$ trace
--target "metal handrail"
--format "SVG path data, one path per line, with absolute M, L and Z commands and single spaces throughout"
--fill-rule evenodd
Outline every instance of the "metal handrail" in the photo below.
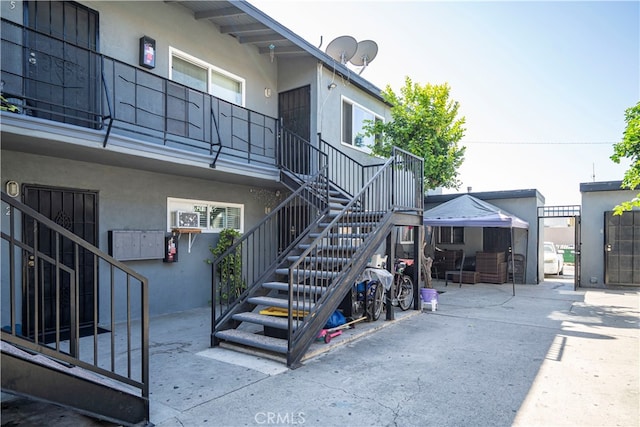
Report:
M 226 251 L 211 261 L 212 267 L 212 341 L 219 324 L 224 323 L 235 307 L 245 302 L 274 270 L 281 263 L 283 259 L 300 240 L 328 211 L 326 169 L 325 166 L 303 185 L 293 192 L 261 221 L 235 241 Z M 281 233 L 283 222 L 296 229 L 295 235 L 289 235 L 286 231 Z M 232 270 L 238 268 L 240 273 Z
M 105 130 L 103 146 L 107 145 L 110 136 L 115 133 L 143 141 L 151 147 L 160 146 L 170 152 L 178 151 L 211 157 L 212 168 L 221 154 L 233 161 L 274 167 L 276 162 L 276 147 L 278 127 L 277 119 L 234 104 L 175 82 L 143 69 L 2 18 L 1 32 L 4 56 L 11 57 L 11 61 L 1 61 L 3 96 L 19 108 L 19 113 L 88 128 Z M 56 57 L 51 50 L 43 50 L 27 44 L 34 36 L 73 51 L 86 62 L 78 65 L 62 55 Z M 43 78 L 26 72 L 27 58 L 36 63 L 46 63 L 59 72 L 46 74 Z M 55 99 L 39 99 L 28 89 L 35 85 L 45 85 L 65 95 Z M 84 86 L 70 85 L 64 79 L 71 74 L 77 75 Z
M 330 173 L 329 178 L 334 185 L 346 194 L 351 195 L 356 194 L 375 173 L 380 168 L 386 163 L 384 162 L 374 164 L 366 165 L 356 160 L 326 141 L 319 135 L 319 150 L 327 155 Z
M 299 361 L 319 330 L 331 314 L 337 304 L 352 285 L 360 270 L 353 267 L 367 264 L 362 258 L 368 256 L 380 243 L 390 226 L 392 212 L 398 210 L 410 210 L 422 215 L 422 197 L 415 197 L 422 189 L 423 160 L 399 148 L 393 148 L 392 155 L 365 184 L 362 188 L 289 267 L 289 306 L 305 312 L 304 318 L 294 316 L 290 309 L 288 317 L 289 325 L 288 364 L 293 365 Z M 412 196 L 398 198 L 393 196 L 410 188 L 416 189 Z M 347 242 L 358 238 L 355 253 Z M 294 286 L 303 279 L 307 287 Z M 318 266 L 323 266 L 323 270 L 318 272 Z
M 0 335 L 3 340 L 27 349 L 82 368 L 137 389 L 144 402 L 147 419 L 149 414 L 149 337 L 148 282 L 146 278 L 31 208 L 1 192 L 3 217 L 1 236 L 8 257 L 9 281 L 2 281 L 2 293 L 9 296 L 10 301 L 3 300 L 3 306 L 9 305 L 9 324 L 2 328 Z M 80 255 L 85 259 L 90 258 L 94 268 L 93 285 L 94 303 L 91 315 L 92 330 L 88 336 L 80 338 L 79 297 L 81 270 Z M 54 325 L 45 321 L 45 311 L 42 303 L 44 296 L 44 269 L 54 272 L 53 286 L 49 290 L 56 300 Z M 69 340 L 61 339 L 62 329 L 60 323 L 61 305 L 68 300 L 69 305 L 70 323 Z M 33 322 L 27 317 L 27 328 L 17 320 L 19 307 L 30 306 L 31 300 L 34 306 L 29 312 L 33 317 Z M 18 281 L 27 283 L 29 277 L 33 278 L 33 299 L 27 294 L 17 293 L 15 289 L 26 289 Z M 41 248 L 40 239 L 53 238 L 56 244 L 53 253 L 47 253 Z M 62 252 L 62 245 L 73 247 L 73 262 L 64 262 Z M 48 343 L 44 341 L 45 328 L 52 329 L 56 341 Z M 124 351 L 126 355 L 124 362 L 117 357 L 116 351 Z M 96 303 L 98 292 L 102 295 L 100 313 Z M 68 299 L 64 290 L 66 281 L 69 290 Z M 99 327 L 103 327 L 109 330 L 99 334 Z M 131 296 L 135 289 L 137 298 Z M 139 352 L 139 357 L 134 360 L 134 355 Z M 125 314 L 115 315 L 122 310 Z M 100 319 L 106 315 L 109 319 Z M 32 228 L 33 233 L 27 233 Z

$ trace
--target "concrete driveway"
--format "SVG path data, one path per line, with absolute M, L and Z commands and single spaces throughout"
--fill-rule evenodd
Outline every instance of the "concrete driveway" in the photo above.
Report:
M 639 289 L 573 291 L 572 279 L 548 280 L 539 285 L 517 285 L 514 297 L 511 284 L 448 285 L 436 281 L 440 301 L 438 311 L 412 311 L 400 313 L 395 321 L 380 320 L 350 331 L 351 335 L 333 339 L 330 345 L 318 343 L 322 351 L 293 371 L 273 361 L 239 354 L 222 348 L 208 349 L 208 310 L 202 309 L 151 320 L 151 421 L 157 426 L 239 426 L 284 425 L 331 426 L 638 426 L 640 422 L 639 369 Z M 47 425 L 109 425 L 45 405 L 3 399 L 2 422 L 37 424 L 45 418 Z

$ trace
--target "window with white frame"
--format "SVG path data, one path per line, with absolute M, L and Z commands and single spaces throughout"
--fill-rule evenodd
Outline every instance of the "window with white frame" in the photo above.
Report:
M 365 151 L 370 152 L 370 147 L 379 141 L 379 135 L 375 135 L 365 136 L 364 126 L 368 122 L 380 122 L 384 119 L 371 111 L 346 98 L 342 98 L 342 142 Z
M 401 229 L 400 239 L 400 243 L 405 244 L 410 244 L 414 243 L 414 227 L 412 226 L 403 226 Z
M 170 55 L 171 59 L 170 68 L 170 79 L 200 91 L 205 92 L 222 99 L 238 105 L 244 106 L 245 94 L 245 79 L 214 66 L 176 49 L 170 47 Z
M 436 243 L 451 244 L 464 244 L 464 227 L 439 227 Z
M 197 213 L 198 224 L 191 224 L 189 225 L 199 229 L 204 233 L 216 233 L 226 228 L 230 228 L 242 233 L 244 226 L 244 205 L 231 203 L 174 198 L 167 198 L 167 216 L 168 232 L 173 228 L 181 228 L 179 221 L 181 213 Z

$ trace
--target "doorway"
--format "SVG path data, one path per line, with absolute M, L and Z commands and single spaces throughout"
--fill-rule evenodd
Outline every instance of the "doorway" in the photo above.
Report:
M 75 281 L 71 274 L 56 268 L 55 263 L 42 259 L 36 267 L 33 255 L 25 254 L 24 273 L 23 323 L 26 335 L 33 337 L 37 328 L 41 340 L 46 343 L 55 340 L 55 333 L 58 321 L 62 340 L 69 332 L 71 321 L 72 295 L 76 294 L 70 285 Z M 94 246 L 98 246 L 97 218 L 98 214 L 98 193 L 93 191 L 68 189 L 28 185 L 23 186 L 23 203 Z M 57 238 L 57 234 L 41 223 L 36 227 L 32 221 L 24 221 L 23 228 L 26 243 L 31 247 L 37 247 L 40 253 L 54 260 L 58 257 L 59 263 L 78 272 L 79 282 L 75 303 L 79 308 L 79 325 L 81 330 L 87 328 L 92 329 L 98 308 L 95 303 L 98 299 L 94 285 L 94 278 L 98 273 L 92 253 L 80 248 L 67 238 Z
M 282 150 L 285 151 L 284 159 L 291 164 L 285 164 L 292 172 L 303 174 L 309 174 L 311 170 L 310 149 L 306 143 L 310 142 L 311 132 L 311 108 L 310 87 L 309 85 L 285 92 L 279 93 L 278 111 L 282 127 L 289 133 L 296 137 L 283 138 L 282 143 Z
M 574 291 L 581 287 L 581 269 L 580 265 L 581 259 L 581 207 L 577 205 L 563 205 L 559 206 L 538 207 L 538 247 L 543 247 L 545 242 L 552 242 L 558 253 L 557 255 L 563 259 L 561 265 L 547 277 L 555 276 L 565 278 L 573 276 Z M 538 282 L 543 281 L 545 276 L 545 258 L 543 253 L 542 259 L 538 258 L 538 265 L 542 265 L 543 276 L 541 281 L 538 276 Z
M 44 119 L 62 122 L 85 127 L 97 128 L 99 126 L 100 62 L 98 52 L 98 12 L 74 2 L 60 1 L 25 1 L 24 6 L 24 23 L 31 31 L 25 33 L 25 53 L 23 57 L 25 73 L 25 90 L 30 114 Z
M 640 211 L 631 211 L 625 212 L 621 215 L 615 215 L 611 210 L 605 213 L 605 227 L 604 231 L 605 247 L 605 285 L 627 285 L 638 286 L 640 280 Z

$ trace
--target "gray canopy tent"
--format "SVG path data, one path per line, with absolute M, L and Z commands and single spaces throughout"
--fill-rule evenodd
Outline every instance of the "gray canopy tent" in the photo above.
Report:
M 511 240 L 510 245 L 513 251 L 514 231 L 515 228 L 527 230 L 527 240 L 529 223 L 512 214 L 496 206 L 467 194 L 464 194 L 457 197 L 424 212 L 424 226 L 472 227 L 490 227 L 511 228 L 510 236 Z M 515 272 L 515 263 L 513 255 L 511 258 L 512 266 L 512 272 Z M 515 274 L 512 274 L 513 280 L 513 295 L 515 295 Z

